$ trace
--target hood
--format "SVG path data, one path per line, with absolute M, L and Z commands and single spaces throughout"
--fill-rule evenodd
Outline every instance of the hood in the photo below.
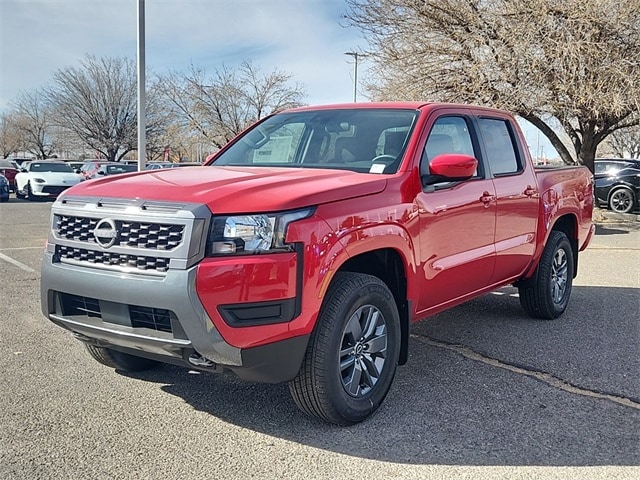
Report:
M 83 182 L 68 190 L 63 196 L 85 196 L 119 198 L 130 198 L 163 201 L 207 204 L 213 213 L 272 212 L 293 209 L 378 193 L 385 189 L 386 179 L 379 175 L 336 170 L 303 168 L 233 167 L 202 166 L 148 171 L 102 178 Z

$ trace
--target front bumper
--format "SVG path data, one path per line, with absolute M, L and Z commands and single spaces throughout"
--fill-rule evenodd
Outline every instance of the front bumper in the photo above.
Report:
M 298 336 L 251 348 L 237 348 L 227 343 L 222 337 L 201 303 L 196 292 L 197 265 L 185 270 L 169 270 L 165 276 L 124 275 L 120 272 L 80 268 L 62 263 L 54 263 L 54 252 L 46 251 L 43 261 L 41 283 L 43 313 L 54 323 L 71 331 L 82 341 L 132 354 L 209 371 L 230 371 L 247 380 L 275 383 L 291 380 L 296 375 L 306 349 L 309 336 Z M 193 358 L 204 360 L 193 362 Z
M 59 185 L 41 184 L 33 183 L 31 186 L 31 192 L 34 197 L 56 197 L 63 192 L 69 188 L 74 185 Z

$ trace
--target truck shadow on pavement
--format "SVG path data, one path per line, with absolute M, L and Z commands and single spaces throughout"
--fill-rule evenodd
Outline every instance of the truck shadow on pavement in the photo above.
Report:
M 629 234 L 629 230 L 622 229 L 618 228 L 612 228 L 608 226 L 602 225 L 596 225 L 595 235 L 612 235 Z
M 163 391 L 182 398 L 196 409 L 243 428 L 301 444 L 356 457 L 408 464 L 556 466 L 638 465 L 640 461 L 640 417 L 638 288 L 574 287 L 572 301 L 566 315 L 555 321 L 538 321 L 527 318 L 520 308 L 516 289 L 510 287 L 478 298 L 413 326 L 408 365 L 399 368 L 392 389 L 379 411 L 367 421 L 350 427 L 335 427 L 307 417 L 297 410 L 286 385 L 250 384 L 232 376 L 200 374 L 169 365 L 134 377 L 163 384 Z M 549 377 L 559 381 L 560 386 L 546 381 Z M 478 356 L 469 357 L 463 352 L 472 352 Z M 562 388 L 563 383 L 576 390 Z

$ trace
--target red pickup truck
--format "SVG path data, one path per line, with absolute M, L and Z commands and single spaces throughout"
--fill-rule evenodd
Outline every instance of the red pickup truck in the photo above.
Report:
M 390 388 L 397 366 L 407 362 L 411 323 L 507 284 L 517 285 L 523 310 L 535 318 L 555 319 L 567 308 L 580 251 L 587 247 L 592 234 L 593 182 L 591 172 L 582 167 L 535 170 L 517 122 L 507 112 L 466 105 L 392 102 L 299 108 L 270 115 L 239 135 L 202 167 L 148 171 L 84 182 L 65 191 L 52 206 L 51 228 L 42 268 L 42 310 L 51 321 L 73 332 L 97 361 L 120 370 L 141 370 L 165 361 L 211 372 L 232 372 L 249 381 L 288 383 L 295 402 L 305 413 L 335 424 L 351 424 L 365 419 L 378 408 Z

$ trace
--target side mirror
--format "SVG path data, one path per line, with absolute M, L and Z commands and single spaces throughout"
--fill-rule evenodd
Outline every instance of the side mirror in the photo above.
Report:
M 473 177 L 477 170 L 478 160 L 472 156 L 460 154 L 441 154 L 432 159 L 429 165 L 429 175 L 424 178 L 426 184 L 431 184 L 445 182 L 463 181 Z

